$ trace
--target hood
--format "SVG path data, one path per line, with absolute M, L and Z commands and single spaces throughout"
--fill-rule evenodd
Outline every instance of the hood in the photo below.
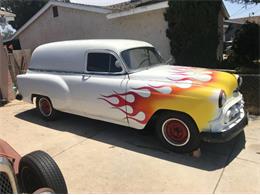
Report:
M 130 79 L 146 81 L 148 84 L 154 82 L 158 82 L 177 87 L 185 89 L 198 86 L 208 86 L 219 89 L 224 90 L 227 96 L 232 96 L 233 92 L 237 87 L 237 80 L 235 75 L 229 73 L 202 68 L 188 67 L 184 66 L 166 65 L 156 66 L 151 68 L 130 74 Z

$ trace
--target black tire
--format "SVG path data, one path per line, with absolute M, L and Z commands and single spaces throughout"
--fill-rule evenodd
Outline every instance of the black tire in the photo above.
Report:
M 36 99 L 36 108 L 37 110 L 40 114 L 45 120 L 55 120 L 57 116 L 58 111 L 54 109 L 54 108 L 51 101 L 48 97 L 42 96 L 38 96 Z M 49 106 L 49 112 L 44 111 L 43 107 L 43 103 L 41 102 L 45 102 L 45 105 L 46 103 L 48 108 Z
M 60 194 L 65 194 L 67 193 L 67 189 L 65 181 L 63 176 L 58 166 L 52 158 L 46 153 L 42 151 L 36 151 L 22 157 L 19 164 L 19 174 L 18 176 L 21 189 L 22 193 L 32 193 L 39 189 L 40 188 L 48 188 L 52 189 L 55 193 Z
M 171 150 L 175 152 L 182 153 L 183 153 L 191 152 L 199 148 L 200 144 L 200 139 L 199 132 L 197 126 L 191 117 L 188 116 L 188 115 L 176 112 L 162 112 L 157 119 L 155 131 L 156 131 L 157 136 L 162 143 Z

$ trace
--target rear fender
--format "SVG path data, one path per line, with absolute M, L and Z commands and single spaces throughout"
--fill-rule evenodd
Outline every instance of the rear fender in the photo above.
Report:
M 32 98 L 36 95 L 41 95 L 49 97 L 51 100 L 54 108 L 58 109 L 63 110 L 68 106 L 69 88 L 68 86 L 61 76 L 57 75 L 47 74 L 40 73 L 42 74 L 30 74 L 20 75 L 17 77 L 19 94 L 20 93 L 21 93 L 25 101 L 30 102 L 32 102 Z

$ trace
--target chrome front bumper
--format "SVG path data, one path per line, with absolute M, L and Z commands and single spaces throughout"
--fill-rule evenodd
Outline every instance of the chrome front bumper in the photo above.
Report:
M 18 193 L 18 189 L 17 185 L 16 178 L 13 168 L 10 162 L 7 158 L 3 157 L 0 157 L 0 173 L 4 174 L 8 177 L 10 184 L 12 188 L 12 193 Z
M 210 128 L 202 132 L 201 135 L 202 140 L 209 142 L 225 142 L 230 140 L 240 133 L 248 123 L 248 119 L 247 114 L 244 109 L 244 103 L 242 95 L 238 92 L 236 92 L 233 97 L 228 100 L 223 107 L 219 111 L 217 117 L 213 120 L 209 122 L 209 126 Z

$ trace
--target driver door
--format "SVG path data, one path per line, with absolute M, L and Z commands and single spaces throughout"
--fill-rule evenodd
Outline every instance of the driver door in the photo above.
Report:
M 126 117 L 126 110 L 125 99 L 119 95 L 125 93 L 128 80 L 125 70 L 119 57 L 115 53 L 108 51 L 104 50 L 95 50 L 91 51 L 88 51 L 86 55 L 86 73 L 78 80 L 79 86 L 75 88 L 73 94 L 75 100 L 77 98 L 78 103 L 76 109 L 80 111 L 84 115 L 91 118 L 102 120 L 123 125 L 128 126 L 128 123 Z

